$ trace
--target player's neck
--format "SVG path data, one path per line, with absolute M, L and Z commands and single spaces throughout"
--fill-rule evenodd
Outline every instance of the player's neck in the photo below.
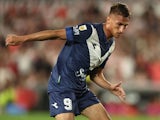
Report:
M 113 37 L 113 36 L 109 30 L 108 31 L 107 27 L 105 23 L 103 25 L 103 29 L 105 34 L 107 38 L 108 39 Z

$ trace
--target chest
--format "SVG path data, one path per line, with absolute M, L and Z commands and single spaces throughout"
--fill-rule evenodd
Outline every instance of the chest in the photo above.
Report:
M 89 52 L 90 64 L 90 65 L 89 69 L 92 70 L 96 67 L 100 66 L 110 55 L 113 51 L 115 47 L 115 41 L 105 42 L 99 41 L 101 40 L 98 36 L 97 32 L 94 28 L 93 31 L 93 32 L 91 36 L 90 37 L 89 39 L 88 37 L 87 44 Z

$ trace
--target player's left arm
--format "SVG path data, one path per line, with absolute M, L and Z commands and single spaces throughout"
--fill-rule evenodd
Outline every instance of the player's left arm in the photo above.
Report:
M 107 80 L 106 80 L 105 76 L 104 78 L 103 70 L 102 68 L 98 68 L 94 70 L 93 70 L 90 75 L 90 79 L 99 86 L 105 89 L 108 89 L 109 90 L 114 94 L 119 97 L 119 98 L 123 103 L 125 100 L 125 92 L 121 86 L 122 82 L 121 82 L 114 84 L 111 83 Z

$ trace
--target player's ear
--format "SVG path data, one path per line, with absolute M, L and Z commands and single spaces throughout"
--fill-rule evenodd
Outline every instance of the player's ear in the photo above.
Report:
M 111 19 L 109 15 L 106 19 L 107 23 L 111 23 L 110 22 Z
M 111 22 L 111 19 L 109 15 L 106 19 L 106 26 L 109 27 Z

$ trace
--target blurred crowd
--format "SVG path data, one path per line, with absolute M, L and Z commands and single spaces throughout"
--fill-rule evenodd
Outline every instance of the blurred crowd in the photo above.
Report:
M 151 0 L 96 0 L 0 0 L 0 113 L 5 110 L 11 113 L 18 113 L 33 109 L 48 109 L 47 96 L 47 84 L 50 72 L 56 61 L 59 52 L 64 44 L 64 42 L 56 40 L 54 41 L 50 40 L 41 42 L 26 43 L 19 46 L 5 47 L 5 39 L 7 34 L 15 34 L 22 35 L 40 31 L 40 30 L 64 28 L 67 26 L 71 26 L 82 23 L 91 22 L 95 23 L 98 22 L 104 22 L 111 6 L 115 2 L 120 1 L 127 3 L 132 13 L 132 17 L 131 22 L 125 34 L 116 41 L 116 48 L 106 65 L 104 73 L 107 79 L 112 82 L 123 81 L 123 85 L 127 93 L 127 99 L 129 103 L 140 111 L 146 112 L 152 114 L 160 114 L 160 107 L 155 108 L 160 104 L 160 58 L 160 35 L 159 37 L 160 29 L 160 1 L 158 0 L 151 1 Z M 90 87 L 100 98 L 103 102 L 110 103 L 116 100 L 107 92 L 89 82 Z M 154 106 L 154 111 L 150 110 Z M 13 102 L 16 104 L 8 104 Z M 113 111 L 113 105 L 111 111 Z

